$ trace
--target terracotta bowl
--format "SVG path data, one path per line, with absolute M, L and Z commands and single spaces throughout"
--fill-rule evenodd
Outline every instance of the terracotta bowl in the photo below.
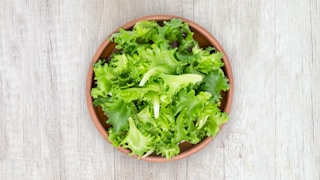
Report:
M 221 101 L 221 110 L 228 113 L 230 110 L 232 100 L 234 85 L 232 71 L 228 58 L 223 48 L 213 36 L 206 30 L 199 25 L 187 19 L 175 16 L 169 15 L 153 15 L 139 18 L 131 21 L 121 26 L 122 28 L 126 29 L 130 29 L 138 22 L 144 20 L 155 20 L 160 22 L 165 20 L 169 20 L 172 18 L 179 18 L 183 21 L 188 23 L 190 28 L 194 33 L 194 37 L 199 43 L 200 47 L 206 47 L 210 45 L 214 47 L 218 50 L 223 53 L 223 61 L 225 65 L 223 68 L 224 73 L 229 78 L 230 88 L 227 92 L 223 93 L 223 97 Z M 102 136 L 110 143 L 107 139 L 108 135 L 107 129 L 111 126 L 106 123 L 107 117 L 99 107 L 94 107 L 92 98 L 90 93 L 92 89 L 95 85 L 93 69 L 93 64 L 100 59 L 107 59 L 115 48 L 115 44 L 106 39 L 100 46 L 93 57 L 89 69 L 87 77 L 86 86 L 86 97 L 89 113 L 94 124 Z M 165 162 L 178 160 L 189 156 L 199 151 L 207 145 L 212 141 L 212 137 L 206 137 L 199 143 L 195 145 L 190 144 L 185 142 L 185 143 L 180 144 L 181 153 L 169 160 L 165 158 L 154 154 L 152 154 L 147 157 L 141 158 L 141 160 L 149 161 L 154 162 Z M 119 146 L 118 150 L 126 154 L 130 153 L 131 150 L 120 147 Z M 110 35 L 118 31 L 119 27 L 117 30 L 110 34 Z M 131 157 L 137 158 L 137 156 L 133 156 Z

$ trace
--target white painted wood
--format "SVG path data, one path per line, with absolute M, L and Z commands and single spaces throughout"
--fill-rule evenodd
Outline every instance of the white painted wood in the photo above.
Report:
M 300 1 L 296 0 L 274 1 L 263 0 L 257 1 L 178 0 L 150 1 L 109 0 L 77 1 L 20 1 L 0 0 L 0 179 L 173 179 L 311 179 L 320 180 L 320 21 L 320 0 Z M 235 86 L 234 99 L 229 121 L 212 143 L 200 152 L 188 158 L 176 162 L 155 164 L 136 160 L 123 155 L 108 144 L 98 133 L 91 121 L 86 108 L 85 93 L 85 80 L 90 61 L 96 49 L 107 35 L 119 26 L 134 18 L 152 14 L 173 14 L 193 20 L 209 30 L 222 44 L 229 56 L 234 72 Z

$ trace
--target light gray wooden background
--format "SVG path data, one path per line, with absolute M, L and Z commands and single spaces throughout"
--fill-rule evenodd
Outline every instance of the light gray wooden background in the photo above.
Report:
M 132 179 L 136 180 L 163 179 L 285 179 L 320 180 L 320 0 L 303 1 L 297 0 L 246 0 L 242 1 L 228 0 L 144 0 L 87 0 L 56 0 L 48 1 L 36 0 L 22 1 L 0 0 L 0 179 Z M 186 159 L 170 163 L 155 164 L 136 160 L 128 157 L 117 151 L 102 138 L 92 123 L 87 111 L 85 96 L 85 81 L 91 58 L 97 48 L 107 35 L 124 23 L 134 18 L 159 13 L 177 15 L 193 20 L 209 30 L 221 43 L 229 56 L 233 68 L 235 83 L 234 99 L 229 122 L 213 142 L 202 151 Z

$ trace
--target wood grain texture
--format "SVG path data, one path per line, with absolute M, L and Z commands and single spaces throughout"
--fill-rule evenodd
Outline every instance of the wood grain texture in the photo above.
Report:
M 138 180 L 161 179 L 309 179 L 320 180 L 320 6 L 320 0 L 299 1 L 295 0 L 272 1 L 266 0 L 253 1 L 183 0 L 143 1 L 118 0 L 22 1 L 0 0 L 0 179 L 134 179 Z M 85 80 L 91 58 L 99 45 L 112 31 L 129 20 L 150 14 L 173 14 L 193 20 L 207 29 L 217 38 L 228 54 L 233 68 L 235 83 L 235 94 L 229 121 L 213 142 L 200 152 L 188 158 L 176 162 L 155 164 L 136 160 L 122 154 L 116 150 L 102 138 L 92 123 L 87 111 L 85 97 Z

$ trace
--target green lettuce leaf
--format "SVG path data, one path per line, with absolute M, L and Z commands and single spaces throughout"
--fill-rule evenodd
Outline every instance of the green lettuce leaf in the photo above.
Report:
M 131 154 L 136 154 L 140 158 L 144 155 L 148 155 L 152 153 L 154 151 L 153 138 L 150 136 L 142 134 L 136 126 L 133 119 L 130 116 L 128 120 L 129 122 L 129 129 L 127 135 L 123 141 L 122 140 L 121 144 L 124 148 L 128 148 L 131 150 Z

